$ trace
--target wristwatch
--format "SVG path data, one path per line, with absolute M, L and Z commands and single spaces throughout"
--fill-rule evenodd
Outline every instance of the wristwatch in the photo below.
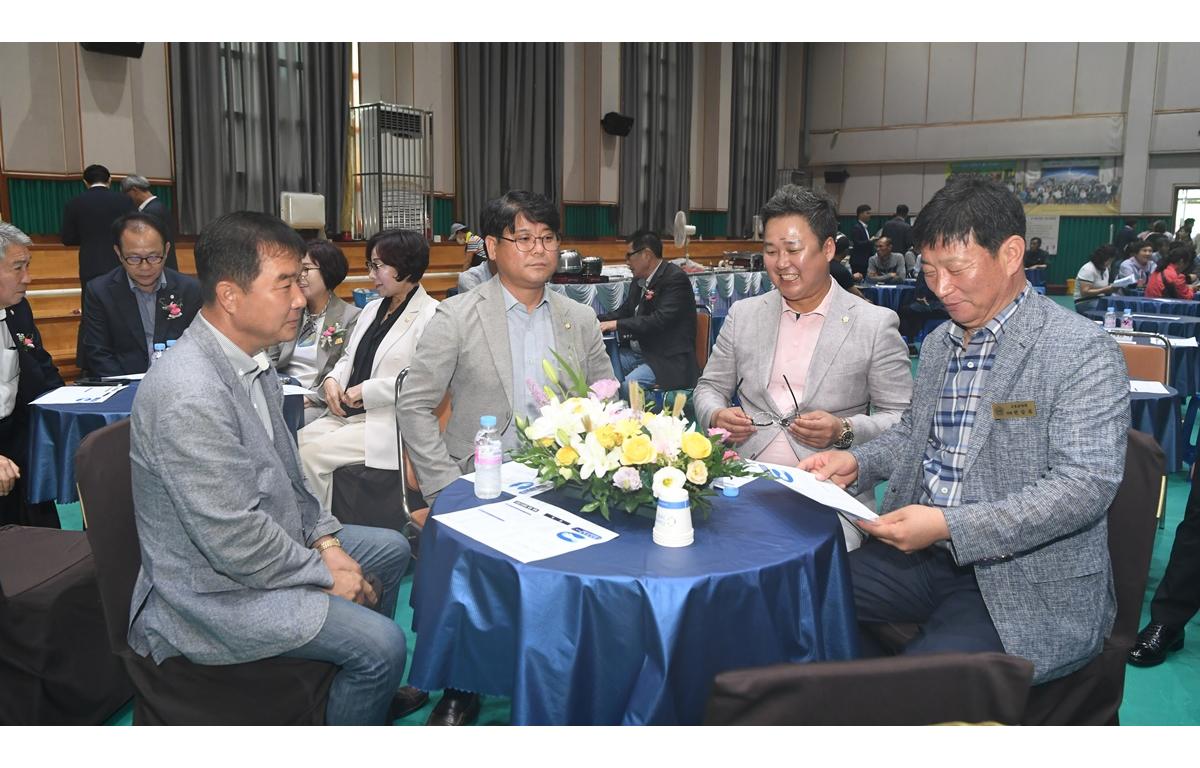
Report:
M 854 434 L 851 423 L 847 419 L 842 418 L 842 431 L 839 437 L 833 442 L 832 447 L 838 449 L 847 449 L 853 444 L 854 438 Z

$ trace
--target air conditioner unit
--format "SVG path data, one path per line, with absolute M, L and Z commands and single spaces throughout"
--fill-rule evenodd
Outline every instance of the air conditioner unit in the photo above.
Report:
M 280 216 L 283 221 L 294 229 L 312 229 L 325 230 L 325 200 L 324 195 L 294 192 L 283 192 L 281 195 Z

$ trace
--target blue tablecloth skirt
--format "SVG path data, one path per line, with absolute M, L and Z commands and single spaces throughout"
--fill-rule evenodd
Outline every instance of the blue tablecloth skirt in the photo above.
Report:
M 459 480 L 441 493 L 423 533 L 411 600 L 417 637 L 409 682 L 427 691 L 449 687 L 510 697 L 513 724 L 687 724 L 700 722 L 713 677 L 723 670 L 776 663 L 853 658 L 857 652 L 857 636 L 842 532 L 835 512 L 768 480 L 753 481 L 734 499 L 718 499 L 709 521 L 695 520 L 695 544 L 677 549 L 656 546 L 651 539 L 652 520 L 614 512 L 612 521 L 595 520 L 619 533 L 616 540 L 546 560 L 524 565 L 437 522 L 436 514 L 478 505 L 471 483 Z M 556 492 L 539 498 L 573 511 L 582 504 Z
M 1165 469 L 1169 474 L 1181 470 L 1183 432 L 1181 423 L 1179 395 L 1173 388 L 1169 388 L 1169 394 L 1146 394 L 1130 393 L 1131 427 L 1152 436 L 1161 446 L 1165 455 Z
M 75 478 L 75 454 L 82 439 L 91 432 L 130 416 L 138 384 L 134 382 L 104 402 L 63 405 L 31 405 L 30 410 L 27 497 L 30 502 L 56 501 L 62 505 L 78 501 Z M 284 398 L 283 413 L 285 421 L 293 434 L 303 425 L 303 396 L 293 395 Z

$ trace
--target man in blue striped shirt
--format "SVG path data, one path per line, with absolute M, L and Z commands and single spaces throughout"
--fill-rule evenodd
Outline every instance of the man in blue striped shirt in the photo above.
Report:
M 880 519 L 860 525 L 872 538 L 849 557 L 859 624 L 915 623 L 921 631 L 902 652 L 1003 651 L 1033 661 L 1035 684 L 1058 678 L 1084 666 L 1100 652 L 1115 617 L 1115 600 L 1104 518 L 1123 474 L 1129 414 L 1127 372 L 1118 346 L 1099 327 L 1032 291 L 1023 273 L 1025 217 L 1019 200 L 1001 184 L 979 177 L 952 177 L 919 214 L 914 230 L 925 279 L 952 319 L 930 334 L 923 345 L 912 404 L 896 426 L 862 446 L 811 456 L 799 465 L 856 492 L 888 480 Z

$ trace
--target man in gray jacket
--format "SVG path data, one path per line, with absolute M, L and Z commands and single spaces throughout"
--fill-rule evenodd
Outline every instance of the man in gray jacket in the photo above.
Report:
M 131 604 L 129 642 L 134 650 L 159 662 L 179 654 L 198 664 L 227 665 L 282 655 L 332 662 L 340 667 L 331 687 L 326 713 L 328 724 L 381 724 L 424 703 L 426 695 L 409 688 L 398 692 L 406 661 L 405 635 L 392 619 L 399 581 L 411 556 L 405 537 L 390 530 L 342 525 L 312 496 L 301 471 L 295 443 L 282 417 L 282 391 L 263 349 L 294 337 L 305 299 L 297 284 L 304 245 L 296 233 L 274 217 L 241 211 L 218 218 L 203 231 L 196 245 L 196 262 L 204 305 L 177 345 L 150 369 L 139 390 L 132 413 L 131 450 L 133 494 L 142 561 Z M 381 590 L 377 592 L 365 575 L 377 576 Z
M 1025 215 L 1018 199 L 997 182 L 977 177 L 952 177 L 921 212 L 914 229 L 925 278 L 952 318 L 923 342 L 913 403 L 894 427 L 863 446 L 813 455 L 799 465 L 854 491 L 888 480 L 883 517 L 860 526 L 873 538 L 849 557 L 859 623 L 919 623 L 921 631 L 904 652 L 1003 651 L 1033 661 L 1035 684 L 1061 677 L 1083 666 L 1100 651 L 1115 618 L 1115 596 L 1106 539 L 1106 512 L 1121 479 L 1130 417 L 1127 372 L 1118 346 L 1099 327 L 1034 292 L 1023 274 Z

